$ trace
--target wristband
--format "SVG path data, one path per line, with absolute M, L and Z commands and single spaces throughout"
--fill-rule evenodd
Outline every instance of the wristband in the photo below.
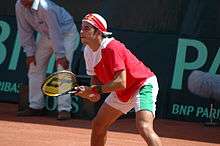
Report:
M 96 94 L 102 94 L 103 93 L 102 90 L 102 86 L 100 85 L 94 85 L 96 86 L 92 87 L 92 91 Z
M 102 94 L 103 93 L 102 88 L 102 86 L 101 85 L 97 85 L 96 88 L 97 92 L 100 94 Z

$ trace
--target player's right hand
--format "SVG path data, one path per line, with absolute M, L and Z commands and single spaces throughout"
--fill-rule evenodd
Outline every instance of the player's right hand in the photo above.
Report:
M 32 62 L 35 66 L 36 64 L 35 56 L 28 56 L 26 60 L 27 67 L 29 68 L 30 64 L 32 64 Z

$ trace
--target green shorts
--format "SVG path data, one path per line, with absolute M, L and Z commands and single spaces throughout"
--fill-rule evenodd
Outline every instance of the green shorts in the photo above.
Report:
M 155 117 L 156 105 L 156 101 L 159 88 L 156 76 L 153 76 L 146 80 L 140 89 L 138 89 L 135 95 L 127 102 L 123 102 L 119 100 L 115 92 L 113 92 L 106 98 L 105 103 L 106 103 L 116 109 L 126 114 L 128 112 L 133 108 L 135 108 L 135 112 L 141 111 L 142 110 L 146 110 L 152 112 Z

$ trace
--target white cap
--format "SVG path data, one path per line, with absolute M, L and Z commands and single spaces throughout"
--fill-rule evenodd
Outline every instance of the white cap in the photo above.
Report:
M 107 23 L 105 19 L 101 16 L 99 14 L 93 13 L 89 13 L 91 14 L 88 14 L 84 17 L 82 21 L 88 22 L 89 23 L 95 27 L 105 35 L 110 35 L 113 33 L 111 32 L 107 32 Z

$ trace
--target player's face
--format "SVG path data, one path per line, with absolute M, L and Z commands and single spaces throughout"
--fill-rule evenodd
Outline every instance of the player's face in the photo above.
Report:
M 20 1 L 23 6 L 27 8 L 31 8 L 32 4 L 33 4 L 33 0 L 22 0 Z
M 92 26 L 92 25 L 87 22 L 84 22 L 83 20 L 80 33 L 80 38 L 82 43 L 88 45 L 92 43 L 94 43 L 94 41 L 95 41 L 97 37 L 97 33 L 95 32 L 97 32 L 96 28 Z

